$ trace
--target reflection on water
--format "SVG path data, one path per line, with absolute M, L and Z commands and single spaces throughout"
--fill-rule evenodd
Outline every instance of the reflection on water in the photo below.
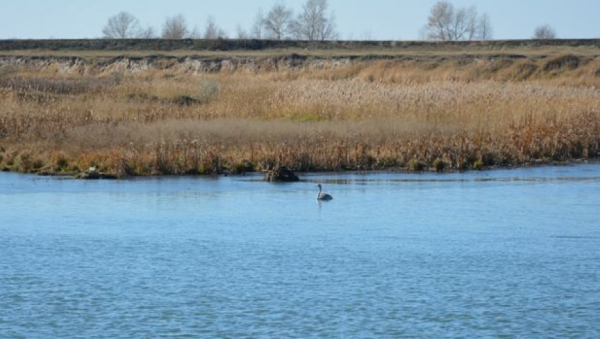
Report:
M 563 181 L 572 182 L 600 182 L 600 177 L 583 177 L 585 178 L 571 177 L 545 178 L 526 177 L 513 177 L 509 178 L 467 178 L 463 179 L 457 178 L 439 179 L 425 178 L 421 179 L 417 178 L 389 179 L 378 179 L 374 178 L 368 179 L 335 179 L 313 180 L 317 182 L 340 185 L 385 185 L 411 183 L 451 183 L 503 182 L 527 182 L 534 183 L 538 182 L 543 183 L 559 182 Z
M 0 338 L 261 337 L 598 337 L 600 333 L 600 234 L 598 219 L 600 164 L 467 173 L 431 174 L 392 173 L 305 175 L 302 182 L 290 184 L 264 184 L 258 176 L 207 178 L 153 178 L 118 181 L 81 181 L 0 173 Z M 331 202 L 316 202 L 317 182 L 335 199 Z

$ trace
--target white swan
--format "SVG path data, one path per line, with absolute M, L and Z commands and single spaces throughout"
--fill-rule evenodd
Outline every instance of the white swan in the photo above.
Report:
M 322 188 L 321 184 L 318 184 L 319 191 L 317 195 L 317 200 L 321 200 L 328 201 L 333 199 L 334 198 L 330 195 L 325 193 L 322 193 Z

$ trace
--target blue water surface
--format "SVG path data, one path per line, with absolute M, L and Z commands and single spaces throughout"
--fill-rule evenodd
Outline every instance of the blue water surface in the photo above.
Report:
M 304 175 L 301 183 L 269 185 L 256 176 L 220 177 L 149 178 L 117 181 L 86 181 L 0 173 L 0 338 L 476 338 L 600 338 L 600 164 L 445 174 L 372 173 L 368 174 Z M 335 198 L 330 202 L 316 202 L 317 182 Z

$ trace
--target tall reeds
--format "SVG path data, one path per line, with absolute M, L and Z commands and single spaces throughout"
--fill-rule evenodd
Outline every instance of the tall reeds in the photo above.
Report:
M 149 70 L 132 74 L 99 74 L 87 76 L 22 69 L 0 77 L 0 169 L 42 173 L 74 173 L 96 165 L 103 171 L 120 176 L 137 175 L 232 173 L 267 169 L 280 162 L 298 171 L 318 171 L 390 169 L 425 170 L 479 169 L 489 166 L 506 166 L 597 158 L 600 151 L 600 83 L 597 73 L 598 61 L 567 55 L 542 60 L 502 60 L 479 62 L 471 60 L 465 63 L 404 60 L 353 63 L 327 70 L 311 67 L 258 70 L 251 72 L 244 70 L 197 74 L 170 70 Z

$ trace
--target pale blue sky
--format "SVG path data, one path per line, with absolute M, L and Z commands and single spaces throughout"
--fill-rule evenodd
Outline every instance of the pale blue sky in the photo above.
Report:
M 191 26 L 197 25 L 202 31 L 207 17 L 211 14 L 216 20 L 217 24 L 226 30 L 231 36 L 235 35 L 235 28 L 238 23 L 246 28 L 250 27 L 257 10 L 261 7 L 266 12 L 277 0 L 180 0 L 158 1 L 136 0 L 0 0 L 0 39 L 19 38 L 93 38 L 101 36 L 101 31 L 108 18 L 122 10 L 130 12 L 136 16 L 144 26 L 151 25 L 159 32 L 165 17 L 181 13 L 185 15 Z M 600 38 L 600 0 L 453 0 L 456 7 L 476 5 L 480 13 L 486 12 L 491 16 L 495 39 L 519 39 L 531 37 L 535 26 L 548 23 L 555 28 L 560 38 Z M 437 0 L 412 1 L 398 0 L 330 0 L 330 8 L 335 11 L 338 28 L 343 39 L 351 38 L 360 39 L 368 35 L 375 39 L 394 39 L 412 40 L 417 39 L 420 28 L 425 24 L 429 10 Z M 286 0 L 286 4 L 292 7 L 298 12 L 304 0 Z

